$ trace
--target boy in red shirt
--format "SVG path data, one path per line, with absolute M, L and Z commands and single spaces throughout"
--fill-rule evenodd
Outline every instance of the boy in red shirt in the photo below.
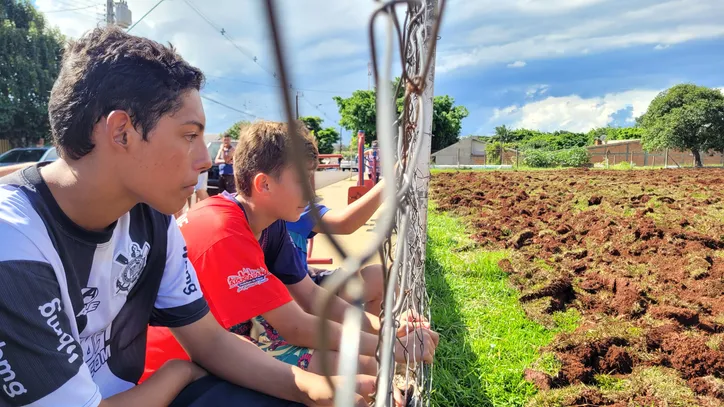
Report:
M 291 138 L 284 123 L 256 122 L 242 133 L 234 157 L 234 170 L 238 194 L 222 194 L 203 201 L 178 221 L 187 243 L 189 259 L 194 266 L 211 311 L 223 327 L 254 343 L 277 359 L 312 372 L 321 372 L 321 361 L 312 355 L 319 344 L 318 337 L 319 318 L 301 308 L 287 289 L 309 278 L 286 228 L 285 221 L 296 221 L 307 206 L 302 191 L 302 182 L 308 182 L 307 178 L 301 179 L 292 167 Z M 185 357 L 183 350 L 163 328 L 150 333 L 147 355 L 147 374 L 169 359 Z M 404 361 L 403 345 L 416 351 L 415 359 L 431 363 L 439 336 L 426 328 L 419 328 L 396 342 L 398 361 Z M 363 332 L 360 345 L 360 373 L 374 375 L 378 369 L 374 357 L 378 344 L 377 335 Z M 341 324 L 331 321 L 329 341 L 331 359 L 335 366 L 341 338 Z M 298 127 L 305 140 L 305 153 L 312 172 L 317 162 L 317 150 L 313 139 L 302 125 Z M 424 346 L 411 346 L 413 341 L 424 340 Z

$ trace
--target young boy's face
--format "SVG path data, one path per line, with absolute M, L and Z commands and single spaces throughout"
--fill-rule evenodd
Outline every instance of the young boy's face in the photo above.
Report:
M 182 208 L 188 197 L 192 195 L 200 172 L 211 167 L 211 161 L 203 138 L 205 122 L 205 116 L 198 91 L 191 90 L 182 95 L 182 107 L 172 115 L 163 115 L 154 129 L 149 133 L 147 142 L 135 143 L 124 162 L 126 187 L 137 196 L 138 200 L 146 203 L 162 213 L 173 214 Z
M 304 198 L 302 182 L 309 182 L 309 179 L 305 177 L 300 177 L 293 166 L 288 166 L 283 169 L 278 177 L 269 177 L 269 193 L 267 197 L 267 207 L 273 211 L 272 215 L 277 219 L 293 222 L 297 221 L 307 206 L 307 203 Z

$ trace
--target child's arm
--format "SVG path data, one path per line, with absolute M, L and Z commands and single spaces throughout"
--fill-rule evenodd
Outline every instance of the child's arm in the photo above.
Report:
M 128 406 L 133 405 L 156 406 L 168 406 L 187 385 L 207 374 L 204 370 L 195 364 L 190 362 L 179 360 L 170 360 L 163 365 L 158 371 L 141 384 L 127 391 L 115 395 L 101 402 L 100 407 Z
M 222 145 L 217 153 L 217 155 L 214 160 L 215 164 L 225 164 L 225 161 L 223 157 L 223 152 L 224 146 Z
M 201 319 L 187 326 L 170 329 L 174 335 L 191 357 L 195 361 L 217 376 L 232 383 L 276 397 L 309 405 L 333 405 L 334 390 L 330 389 L 323 377 L 277 360 L 264 352 L 255 345 L 237 335 L 222 328 L 210 313 Z M 373 393 L 374 377 L 357 376 L 357 393 L 363 395 Z M 365 405 L 360 398 L 359 406 Z
M 3 167 L 0 167 L 0 177 L 10 174 L 18 170 L 20 170 L 31 165 L 36 164 L 33 162 L 28 162 L 26 163 L 16 164 Z
M 295 284 L 286 286 L 294 299 L 302 308 L 306 313 L 315 314 L 315 300 L 327 295 L 328 291 L 314 282 L 308 275 L 302 280 Z M 333 321 L 342 322 L 347 308 L 351 305 L 338 296 L 334 295 L 331 301 L 329 319 Z M 362 325 L 362 330 L 373 334 L 377 334 L 381 328 L 381 323 L 379 317 L 369 313 L 365 312 Z
M 320 318 L 314 315 L 306 313 L 295 301 L 291 301 L 286 304 L 276 308 L 262 315 L 267 322 L 290 344 L 306 348 L 319 349 L 321 345 L 321 339 L 319 332 Z M 437 334 L 425 328 L 411 332 L 407 336 L 399 338 L 395 343 L 396 350 L 395 352 L 396 362 L 405 363 L 405 351 L 414 352 L 416 360 L 421 360 L 427 363 L 431 363 L 439 340 Z M 360 341 L 359 354 L 366 356 L 375 356 L 378 345 L 378 336 L 362 331 L 360 335 Z M 328 349 L 334 351 L 340 350 L 342 333 L 342 324 L 329 320 L 328 325 Z M 424 346 L 413 347 L 412 343 L 417 340 L 424 342 Z
M 340 211 L 331 211 L 324 215 L 323 219 L 328 226 L 332 234 L 348 235 L 353 233 L 365 224 L 372 216 L 379 207 L 382 201 L 381 197 L 385 181 L 383 180 L 376 185 L 359 199 Z M 319 233 L 323 232 L 319 225 L 315 225 L 313 231 Z
M 264 319 L 288 342 L 292 345 L 315 349 L 319 349 L 321 341 L 319 330 L 320 321 L 318 317 L 306 312 L 293 300 L 283 305 L 263 314 Z M 329 321 L 328 350 L 339 351 L 341 342 L 342 326 L 336 322 Z M 374 356 L 377 348 L 377 337 L 369 333 L 361 332 L 360 355 Z

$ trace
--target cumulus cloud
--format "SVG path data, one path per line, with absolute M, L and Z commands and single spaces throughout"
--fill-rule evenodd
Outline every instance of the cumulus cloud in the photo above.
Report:
M 650 102 L 661 91 L 657 90 L 641 89 L 608 94 L 601 97 L 583 98 L 577 95 L 573 95 L 558 97 L 551 97 L 521 105 L 513 105 L 494 110 L 491 122 L 496 123 L 505 123 L 514 128 L 531 128 L 545 131 L 566 130 L 580 132 L 586 132 L 595 127 L 603 127 L 613 122 L 613 115 L 625 109 L 630 109 L 633 118 L 644 114 Z
M 524 61 L 516 61 L 507 65 L 508 68 L 521 68 L 526 66 L 528 64 Z
M 543 1 L 513 0 L 506 2 L 495 2 L 491 0 L 457 3 L 458 10 L 453 10 L 454 3 L 450 4 L 452 28 L 449 24 L 445 30 L 439 52 L 437 72 L 443 73 L 467 67 L 482 66 L 519 61 L 565 57 L 605 52 L 630 47 L 649 45 L 658 49 L 689 41 L 724 37 L 724 2 L 717 0 L 700 0 L 696 2 L 685 0 L 672 0 L 656 4 L 643 0 L 628 2 L 624 8 L 619 0 L 557 0 Z M 475 27 L 469 29 L 472 34 L 461 35 L 468 20 L 470 25 L 474 19 Z

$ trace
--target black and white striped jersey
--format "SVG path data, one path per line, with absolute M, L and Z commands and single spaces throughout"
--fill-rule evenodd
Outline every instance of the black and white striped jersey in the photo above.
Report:
M 200 319 L 208 312 L 193 267 L 187 258 L 184 240 L 174 220 L 140 203 L 104 231 L 92 232 L 81 228 L 64 214 L 43 181 L 38 166 L 32 166 L 0 180 L 0 390 L 0 406 L 95 407 L 103 399 L 133 387 L 143 373 L 147 324 L 172 327 L 184 326 Z

